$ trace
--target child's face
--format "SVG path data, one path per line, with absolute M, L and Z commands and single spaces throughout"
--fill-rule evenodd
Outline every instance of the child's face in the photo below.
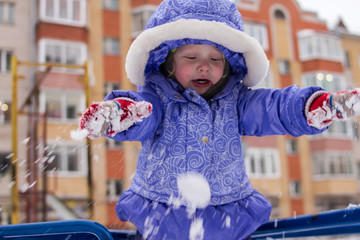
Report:
M 225 62 L 223 54 L 214 46 L 210 45 L 185 45 L 179 48 L 178 48 L 174 55 L 174 74 L 177 80 L 182 86 L 185 90 L 186 89 L 190 88 L 195 90 L 200 95 L 205 93 L 206 91 L 220 80 L 224 72 L 224 68 Z

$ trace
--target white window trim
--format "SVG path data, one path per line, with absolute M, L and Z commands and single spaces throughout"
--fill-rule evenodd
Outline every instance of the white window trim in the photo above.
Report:
M 314 180 L 318 180 L 337 179 L 356 179 L 356 167 L 354 159 L 351 156 L 351 152 L 337 151 L 327 151 L 325 152 L 315 153 L 312 155 L 313 169 L 313 178 Z M 350 161 L 352 172 L 353 173 L 330 173 L 330 164 L 331 158 L 334 158 L 334 162 L 336 163 L 336 167 L 338 168 L 340 163 L 340 157 L 347 157 Z M 321 164 L 325 169 L 325 173 L 323 174 L 317 173 L 320 171 L 317 168 L 318 164 Z M 316 162 L 315 163 L 316 159 L 322 159 L 321 163 Z
M 142 6 L 135 8 L 132 10 L 132 14 L 142 13 L 145 20 L 144 22 L 146 23 L 153 13 L 157 8 L 157 6 L 155 5 L 145 5 L 143 6 Z M 143 30 L 143 29 L 135 31 L 134 32 L 134 27 L 132 24 L 132 37 L 135 37 L 139 35 Z M 135 23 L 133 20 L 133 24 Z M 145 27 L 144 25 L 143 27 Z
M 246 153 L 245 160 L 246 171 L 249 177 L 254 179 L 256 178 L 260 178 L 277 179 L 281 177 L 280 161 L 279 153 L 277 149 L 269 148 L 250 148 L 252 147 L 248 148 Z M 268 157 L 273 156 L 274 158 L 275 173 L 267 172 L 265 174 L 257 171 L 258 172 L 252 173 L 250 172 L 251 166 L 250 159 L 252 155 L 255 159 L 255 169 L 259 170 L 261 168 L 260 165 L 260 160 L 261 156 L 265 156 L 265 166 L 267 170 L 272 169 L 272 162 L 270 158 Z
M 269 41 L 267 29 L 267 25 L 260 23 L 245 21 L 244 20 L 244 24 L 245 32 L 258 40 L 261 45 L 265 51 L 269 50 Z M 258 35 L 254 36 L 256 35 L 251 34 L 252 32 L 253 31 L 255 31 L 261 35 L 262 39 L 258 39 Z M 253 30 L 249 30 L 250 27 Z
M 64 50 L 67 46 L 78 47 L 80 50 L 80 59 L 78 65 L 83 65 L 85 62 L 87 58 L 87 45 L 81 42 L 69 41 L 64 41 L 60 40 L 50 39 L 42 38 L 44 39 L 39 40 L 38 47 L 39 45 L 38 60 L 41 64 L 46 62 L 46 46 L 50 44 L 60 46 L 62 54 L 61 57 L 62 59 L 61 64 L 65 64 L 67 63 L 63 61 L 66 59 L 66 51 Z M 58 68 L 52 71 L 55 71 L 60 72 L 77 73 L 81 73 L 84 71 L 81 69 L 74 69 Z M 41 66 L 40 70 L 45 70 L 45 68 Z
M 6 67 L 6 66 L 8 62 L 6 58 L 7 53 L 11 53 L 12 56 L 14 52 L 14 51 L 10 49 L 4 48 L 0 48 L 1 52 L 0 50 L 0 56 L 1 60 L 0 63 L 1 63 L 0 68 L 0 73 L 4 74 L 5 73 L 10 73 L 11 71 L 11 69 L 7 70 Z
M 53 151 L 52 147 L 58 147 L 63 148 L 61 152 L 66 154 L 61 154 L 61 158 L 60 160 L 61 164 L 65 164 L 66 165 L 65 161 L 69 161 L 66 159 L 68 148 L 69 147 L 73 147 L 74 151 L 76 151 L 80 159 L 78 159 L 79 169 L 79 171 L 65 171 L 58 169 L 54 171 L 48 171 L 49 176 L 50 175 L 55 175 L 65 177 L 83 177 L 87 175 L 87 147 L 85 143 L 80 143 L 82 144 L 71 142 L 61 142 L 61 143 L 54 141 L 49 141 L 47 145 L 48 151 L 47 149 L 48 155 L 47 157 L 51 157 L 51 155 Z
M 15 12 L 14 14 L 15 8 L 15 4 L 11 2 L 0 2 L 3 4 L 2 15 L 2 19 L 0 19 L 0 24 L 7 24 L 11 25 L 14 24 L 15 18 Z M 12 11 L 12 15 L 10 15 L 10 8 Z M 11 17 L 11 18 L 8 17 L 12 16 Z
M 120 183 L 123 189 L 124 185 L 123 187 L 123 181 L 120 179 L 108 179 L 107 182 L 107 188 L 108 192 L 107 199 L 111 201 L 117 201 L 119 198 L 121 194 L 116 194 L 116 181 L 120 181 L 122 183 Z
M 343 63 L 344 61 L 343 51 L 341 43 L 341 39 L 337 36 L 330 34 L 323 33 L 312 31 L 314 30 L 303 30 L 299 32 L 298 32 L 297 36 L 299 49 L 299 57 L 301 61 L 305 61 L 317 59 L 322 59 L 326 60 L 339 62 Z M 337 53 L 332 55 L 328 52 L 326 51 L 321 53 L 316 50 L 317 42 L 317 41 L 321 40 L 325 40 L 326 39 L 335 43 L 336 48 L 332 50 L 336 51 L 340 51 Z M 312 53 L 305 53 L 302 48 L 303 47 L 302 42 L 305 39 L 309 39 L 310 42 L 311 40 L 311 45 L 313 49 Z M 321 45 L 321 47 L 326 47 L 325 45 Z
M 69 96 L 80 96 L 80 98 L 78 104 L 79 113 L 83 112 L 85 109 L 85 104 L 86 100 L 85 99 L 85 95 L 83 91 L 74 91 L 68 90 L 65 92 L 60 90 L 48 89 L 42 89 L 41 93 L 40 94 L 40 113 L 44 113 L 45 111 L 46 106 L 47 98 L 46 96 L 52 94 L 60 95 L 61 109 L 61 118 L 49 118 L 48 121 L 70 123 L 77 122 L 78 120 L 77 118 L 73 119 L 68 119 L 64 117 L 64 113 L 66 112 L 66 97 Z
M 59 0 L 54 0 L 54 9 L 55 9 L 54 13 L 55 17 L 47 17 L 46 14 L 46 0 L 40 0 L 40 20 L 48 22 L 66 25 L 78 26 L 82 27 L 86 25 L 87 13 L 87 4 L 86 0 L 77 0 L 75 1 L 79 1 L 80 5 L 80 19 L 81 20 L 77 21 L 71 19 L 68 19 L 60 18 L 58 12 L 59 14 Z M 72 8 L 70 2 L 71 4 L 74 0 L 67 0 L 68 2 L 67 7 L 68 5 L 68 11 L 72 12 Z

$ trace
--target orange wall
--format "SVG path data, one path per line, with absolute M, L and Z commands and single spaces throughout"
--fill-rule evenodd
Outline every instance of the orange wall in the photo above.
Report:
M 105 10 L 103 10 L 103 32 L 104 36 L 117 37 L 119 37 L 120 31 L 120 20 L 119 12 L 115 11 Z
M 299 160 L 299 157 L 295 155 L 289 155 L 287 156 L 288 162 L 288 167 L 289 175 L 289 179 L 293 180 L 297 180 L 301 179 L 301 168 Z
M 151 5 L 158 5 L 163 1 L 161 0 L 131 0 L 131 3 L 132 7 L 137 7 L 148 4 Z
M 310 145 L 311 151 L 312 152 L 327 151 L 330 149 L 334 150 L 347 151 L 351 151 L 352 149 L 352 141 L 347 139 L 346 140 L 340 139 L 320 139 L 318 140 L 312 140 Z
M 342 64 L 338 62 L 328 61 L 322 59 L 320 60 L 312 60 L 304 62 L 303 63 L 302 65 L 303 69 L 302 69 L 304 72 L 317 71 L 321 70 L 326 71 L 337 72 L 342 73 L 344 70 Z
M 294 198 L 290 200 L 291 204 L 291 210 L 293 215 L 296 216 L 302 215 L 304 214 L 303 201 L 301 198 Z
M 246 141 L 247 144 L 252 147 L 264 147 L 277 148 L 277 145 L 276 136 L 272 136 L 256 137 L 247 136 L 243 137 L 243 141 Z
M 115 179 L 124 178 L 125 176 L 125 170 L 124 157 L 124 153 L 123 151 L 107 149 L 106 153 L 107 165 L 107 177 L 111 179 Z
M 78 41 L 81 42 L 88 44 L 88 33 L 87 28 L 81 27 L 76 27 L 57 24 L 51 23 L 41 22 L 37 25 L 36 34 L 37 40 L 38 40 L 42 38 L 50 38 L 64 40 Z
M 59 73 L 53 72 L 48 74 L 47 74 L 41 85 L 41 88 L 54 88 L 64 90 L 68 89 L 71 90 L 83 90 L 83 85 L 79 79 L 80 75 Z

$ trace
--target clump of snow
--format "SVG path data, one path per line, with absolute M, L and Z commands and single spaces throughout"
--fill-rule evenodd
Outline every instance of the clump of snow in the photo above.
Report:
M 196 173 L 186 173 L 188 174 L 179 175 L 177 179 L 177 183 L 180 194 L 185 201 L 187 205 L 198 208 L 205 208 L 209 204 L 210 200 L 211 193 L 210 192 L 210 188 L 208 183 L 204 176 Z
M 203 219 L 199 218 L 197 218 L 193 220 L 190 226 L 189 239 L 192 240 L 201 240 L 205 237 L 204 236 Z
M 352 204 L 350 203 L 347 208 L 359 208 L 360 206 L 359 204 Z
M 28 143 L 30 141 L 30 137 L 26 138 L 22 141 L 22 145 L 23 143 L 24 145 Z
M 323 106 L 316 109 L 308 113 L 307 119 L 309 124 L 310 125 L 319 129 L 321 129 L 329 125 L 331 121 L 336 114 L 336 110 L 331 108 L 327 103 L 325 100 L 323 103 Z
M 230 228 L 231 224 L 231 217 L 229 216 L 227 216 L 225 222 L 225 226 L 228 228 Z
M 72 139 L 75 140 L 81 141 L 81 140 L 85 139 L 88 135 L 89 134 L 88 130 L 84 129 L 79 129 L 75 130 L 72 130 L 70 133 Z
M 172 198 L 172 202 L 175 206 L 177 205 L 184 204 L 187 208 L 188 217 L 191 218 L 195 213 L 197 208 L 204 208 L 209 205 L 211 195 L 210 188 L 208 182 L 205 177 L 199 174 L 195 173 L 187 173 L 178 176 L 177 181 L 180 197 L 179 199 Z M 202 240 L 204 236 L 203 219 L 201 218 L 193 218 L 190 228 L 189 237 L 190 240 Z

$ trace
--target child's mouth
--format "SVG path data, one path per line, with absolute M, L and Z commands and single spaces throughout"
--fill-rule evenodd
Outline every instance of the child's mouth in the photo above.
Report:
M 212 83 L 208 80 L 206 79 L 195 79 L 197 80 L 193 80 L 193 84 L 200 87 L 206 87 Z

